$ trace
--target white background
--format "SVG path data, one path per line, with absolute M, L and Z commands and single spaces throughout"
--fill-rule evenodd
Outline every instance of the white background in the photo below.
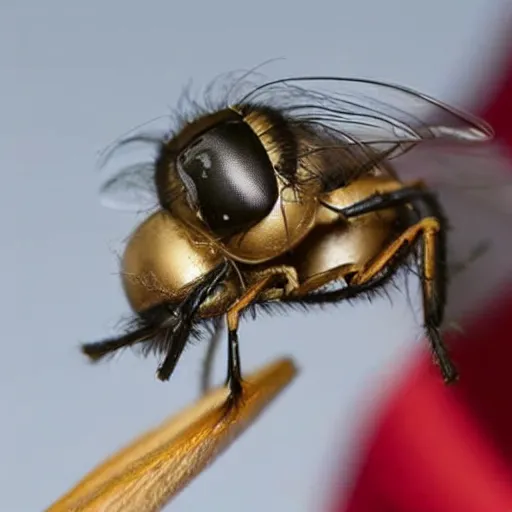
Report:
M 205 347 L 191 347 L 168 385 L 154 380 L 155 359 L 142 360 L 128 352 L 111 363 L 92 368 L 80 355 L 77 343 L 107 336 L 128 309 L 119 284 L 116 253 L 138 218 L 101 207 L 98 197 L 99 176 L 95 169 L 98 152 L 114 139 L 140 123 L 168 112 L 190 80 L 202 87 L 222 72 L 251 67 L 273 57 L 287 57 L 270 68 L 283 74 L 360 75 L 402 83 L 459 104 L 490 79 L 494 63 L 489 56 L 501 44 L 502 12 L 508 0 L 352 1 L 281 2 L 261 0 L 252 4 L 225 0 L 213 2 L 27 1 L 23 3 L 4 0 L 0 9 L 0 276 L 1 347 L 0 358 L 0 511 L 41 511 L 109 453 L 197 396 L 200 363 Z M 178 497 L 169 511 L 318 511 L 330 487 L 333 469 L 346 455 L 346 474 L 361 413 L 384 382 L 392 361 L 401 360 L 418 348 L 419 320 L 403 295 L 392 292 L 392 303 L 386 299 L 304 315 L 300 313 L 243 323 L 240 333 L 244 368 L 254 368 L 278 355 L 292 354 L 303 370 L 299 378 L 240 441 Z M 502 277 L 507 256 L 497 251 L 492 267 L 492 286 Z M 470 279 L 469 299 L 490 288 Z M 218 360 L 218 378 L 224 373 L 224 350 Z M 491 268 L 476 264 L 482 273 Z

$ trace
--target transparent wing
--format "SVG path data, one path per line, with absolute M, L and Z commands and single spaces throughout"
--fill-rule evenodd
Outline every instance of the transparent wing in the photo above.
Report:
M 494 131 L 485 121 L 424 94 L 403 86 L 367 79 L 336 77 L 292 77 L 273 81 L 254 87 L 244 95 L 241 102 L 267 103 L 279 108 L 299 123 L 313 127 L 326 134 L 326 141 L 336 140 L 342 149 L 353 146 L 355 158 L 352 169 L 344 172 L 354 179 L 362 172 L 383 160 L 392 160 L 400 178 L 405 181 L 421 179 L 434 189 L 457 189 L 496 206 L 502 211 L 512 211 L 512 172 L 509 158 L 504 158 L 497 144 L 493 143 Z M 324 150 L 333 151 L 332 141 Z
M 100 198 L 103 205 L 112 209 L 136 212 L 144 212 L 154 209 L 158 203 L 158 199 L 154 177 L 154 167 L 155 151 L 159 148 L 166 136 L 164 131 L 160 130 L 129 137 L 116 141 L 100 154 L 100 160 L 99 167 L 104 171 L 113 156 L 116 155 L 116 166 L 118 170 L 113 174 L 107 172 L 100 189 Z M 139 163 L 122 165 L 121 150 L 132 152 L 128 161 L 133 161 L 135 157 Z M 133 150 L 138 154 L 134 157 Z
M 413 181 L 420 180 L 427 184 L 430 188 L 441 193 L 456 194 L 469 200 L 476 206 L 483 207 L 492 211 L 510 216 L 512 215 L 512 157 L 496 143 L 486 145 L 461 148 L 455 148 L 448 146 L 426 145 L 396 161 L 395 167 L 400 178 L 404 181 Z
M 252 102 L 272 104 L 297 120 L 312 125 L 316 124 L 336 135 L 345 145 L 370 145 L 375 152 L 385 154 L 387 159 L 395 158 L 418 144 L 426 141 L 439 140 L 461 143 L 466 142 L 474 143 L 488 141 L 493 138 L 493 130 L 487 123 L 469 114 L 445 104 L 433 98 L 403 86 L 367 79 L 336 77 L 292 77 L 265 83 L 254 88 L 243 97 L 241 102 Z
M 104 183 L 100 190 L 101 203 L 108 208 L 127 211 L 146 211 L 154 209 L 157 204 L 157 193 L 154 181 L 154 165 L 150 162 L 128 166 L 123 169 Z

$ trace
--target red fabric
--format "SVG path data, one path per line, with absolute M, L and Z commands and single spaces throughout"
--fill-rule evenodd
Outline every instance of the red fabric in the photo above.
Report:
M 340 487 L 338 500 L 333 508 L 334 512 L 512 512 L 512 291 L 487 306 L 484 313 L 467 329 L 463 339 L 455 340 L 458 348 L 454 355 L 462 377 L 455 386 L 447 387 L 441 381 L 438 371 L 427 357 L 420 361 L 400 385 L 386 406 L 363 453 L 362 463 L 350 490 Z M 494 126 L 498 137 L 512 149 L 512 50 L 499 88 L 483 115 Z

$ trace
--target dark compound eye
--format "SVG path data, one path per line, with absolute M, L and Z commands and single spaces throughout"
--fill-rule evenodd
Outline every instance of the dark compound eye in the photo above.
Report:
M 265 218 L 272 209 L 278 197 L 278 188 L 273 166 L 260 140 L 247 124 L 241 121 L 232 121 L 221 124 L 197 137 L 189 146 L 180 153 L 177 159 L 177 171 L 187 190 L 188 198 L 192 206 L 198 208 L 210 229 L 220 236 L 229 236 L 243 231 Z

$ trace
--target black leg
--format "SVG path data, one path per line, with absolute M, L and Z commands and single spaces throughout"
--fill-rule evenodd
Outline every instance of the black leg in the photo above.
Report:
M 160 380 L 168 380 L 174 369 L 187 342 L 194 319 L 201 305 L 208 296 L 225 277 L 229 269 L 229 262 L 225 262 L 212 270 L 193 290 L 181 304 L 169 303 L 162 303 L 140 314 L 134 322 L 134 327 L 125 335 L 94 343 L 82 344 L 82 352 L 95 362 L 120 349 L 138 344 L 143 342 L 143 353 L 146 354 L 152 351 L 166 354 L 163 362 L 158 369 L 157 376 Z
M 447 224 L 442 208 L 434 194 L 419 184 L 386 193 L 378 193 L 348 207 L 344 208 L 337 208 L 324 202 L 324 206 L 348 218 L 384 209 L 408 205 L 412 207 L 412 217 L 409 222 L 411 226 L 420 220 L 430 217 L 435 219 L 438 225 L 436 230 L 425 231 L 419 240 L 415 243 L 415 247 L 419 247 L 419 267 L 423 293 L 424 327 L 427 336 L 431 344 L 434 355 L 446 383 L 451 383 L 457 380 L 458 374 L 449 356 L 441 336 L 440 329 L 443 320 L 446 301 L 448 278 L 447 273 L 446 242 Z M 343 292 L 347 295 L 357 293 L 357 288 L 341 290 L 339 296 L 341 301 Z M 336 300 L 335 296 L 323 296 L 327 300 Z M 405 246 L 409 253 L 415 248 Z
M 174 316 L 175 322 L 166 342 L 168 346 L 167 355 L 157 371 L 157 377 L 161 380 L 168 380 L 174 370 L 179 359 L 187 342 L 195 315 L 204 301 L 213 291 L 225 277 L 229 269 L 229 263 L 225 262 L 216 269 L 208 274 L 206 278 L 191 292 L 184 302 L 180 304 L 178 314 Z
M 243 401 L 243 391 L 241 371 L 241 367 L 238 336 L 237 330 L 228 330 L 228 359 L 226 385 L 229 387 L 229 394 L 225 403 L 222 409 L 222 419 L 226 419 L 234 411 L 238 408 Z
M 437 204 L 437 200 L 433 194 L 419 184 L 416 186 L 409 186 L 389 192 L 381 193 L 376 193 L 366 198 L 347 207 L 339 208 L 322 201 L 322 204 L 327 208 L 341 214 L 346 218 L 355 217 L 368 213 L 397 206 L 402 206 L 405 204 L 413 204 L 426 199 L 429 201 L 433 199 Z M 439 204 L 437 210 L 440 211 Z
M 212 386 L 212 376 L 215 357 L 219 344 L 222 340 L 223 330 L 222 318 L 215 318 L 214 321 L 213 331 L 210 340 L 209 340 L 207 349 L 202 366 L 200 386 L 201 393 L 204 394 L 209 391 Z
M 97 342 L 81 344 L 81 350 L 91 361 L 96 362 L 108 356 L 113 354 L 120 349 L 137 344 L 138 343 L 149 341 L 157 335 L 158 328 L 144 325 L 129 332 L 122 336 L 111 338 Z
M 229 385 L 231 395 L 237 397 L 241 394 L 242 390 L 241 363 L 239 351 L 239 343 L 237 330 L 228 330 L 228 363 L 226 384 Z
M 281 270 L 277 273 L 271 272 L 243 292 L 245 293 L 227 310 L 228 342 L 228 363 L 226 383 L 229 387 L 230 392 L 224 408 L 226 414 L 239 405 L 243 399 L 243 392 L 240 357 L 239 350 L 238 331 L 240 316 L 242 312 L 254 302 L 263 291 L 275 285 L 277 281 L 281 280 L 284 284 L 288 278 L 285 270 Z

